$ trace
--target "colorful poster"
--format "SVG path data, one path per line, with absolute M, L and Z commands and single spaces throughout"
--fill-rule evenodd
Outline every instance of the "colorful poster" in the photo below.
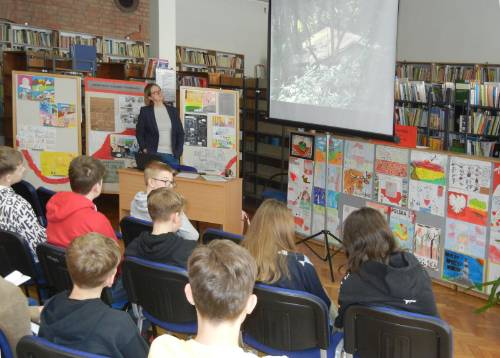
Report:
M 115 132 L 115 106 L 113 98 L 104 98 L 94 97 L 90 96 L 90 106 L 89 110 L 90 114 L 91 130 L 94 131 Z
M 207 147 L 207 115 L 203 114 L 185 114 L 184 118 L 185 146 L 192 146 Z
M 57 105 L 54 103 L 45 101 L 41 101 L 40 103 L 39 101 L 39 108 L 41 124 L 44 126 L 57 127 L 57 119 L 58 115 L 57 110 Z
M 326 159 L 327 155 L 326 151 L 327 151 L 326 145 L 327 143 L 327 136 L 325 135 L 316 135 L 315 138 L 315 152 L 314 159 L 316 163 L 320 162 L 321 163 L 326 163 Z
M 51 177 L 67 177 L 68 173 L 69 165 L 72 159 L 78 155 L 76 153 L 60 152 L 51 152 L 45 151 L 40 153 L 40 161 L 41 171 L 44 176 Z
M 415 246 L 414 254 L 424 268 L 434 271 L 439 271 L 439 256 L 441 237 L 441 230 L 440 228 L 428 226 L 417 223 L 415 226 L 414 242 Z
M 425 182 L 413 180 L 410 180 L 409 191 L 408 207 L 413 210 L 440 216 L 444 216 L 445 210 L 445 187 L 441 185 L 437 185 Z
M 202 112 L 203 104 L 203 93 L 202 91 L 194 90 L 186 90 L 185 93 L 185 112 Z
M 295 133 L 291 133 L 290 146 L 290 156 L 307 159 L 313 159 L 314 155 L 314 144 L 315 136 L 313 135 Z
M 489 260 L 498 264 L 500 264 L 500 230 L 494 229 L 492 229 L 490 233 L 490 238 L 488 250 L 488 256 Z
M 211 117 L 212 125 L 212 148 L 219 148 L 232 149 L 236 150 L 236 121 L 235 117 L 217 116 L 215 115 Z M 188 119 L 188 116 L 184 117 Z
M 496 228 L 500 230 L 500 195 L 498 196 L 493 196 L 492 198 L 492 202 L 491 217 L 490 224 L 492 228 Z
M 395 176 L 390 176 L 378 174 L 376 180 L 377 186 L 377 201 L 386 204 L 400 206 L 406 206 L 408 198 L 408 183 L 407 179 Z
M 390 216 L 389 225 L 399 247 L 404 250 L 413 251 L 413 246 L 415 223 L 415 214 L 413 211 L 396 208 L 392 208 L 390 212 Z
M 319 232 L 323 230 L 325 230 L 326 210 L 325 206 L 323 205 L 319 205 L 315 203 L 313 204 L 312 225 L 312 234 L 318 233 Z M 319 188 L 314 188 L 314 199 L 319 198 L 317 197 L 321 195 L 315 190 Z M 323 193 L 324 195 L 324 190 Z
M 408 177 L 408 150 L 389 146 L 378 145 L 376 148 L 375 173 L 380 174 L 401 177 Z
M 57 103 L 57 123 L 56 127 L 73 128 L 77 126 L 77 116 L 74 104 Z
M 445 248 L 451 250 L 476 257 L 481 258 L 485 258 L 486 240 L 486 228 L 482 226 L 472 224 L 452 219 L 446 219 L 446 231 Z
M 482 194 L 472 192 L 468 193 L 460 190 L 450 188 L 448 192 L 448 217 L 468 222 L 474 224 L 486 226 L 488 222 L 488 206 L 489 196 Z
M 375 202 L 368 201 L 367 203 L 366 201 L 366 206 L 374 209 L 379 211 L 384 217 L 387 221 L 388 220 L 388 216 L 391 208 L 389 206 L 385 205 Z
M 446 176 L 447 156 L 445 155 L 433 153 L 413 150 L 411 151 L 410 168 L 410 179 L 435 184 L 442 185 L 442 186 L 446 185 Z
M 19 149 L 35 150 L 40 151 L 54 151 L 56 148 L 56 128 L 50 127 L 38 126 L 24 125 L 19 127 L 17 133 L 17 138 Z
M 119 124 L 117 125 L 118 131 L 122 131 L 126 129 L 135 129 L 137 124 L 138 118 L 140 112 L 140 108 L 144 105 L 144 101 L 143 97 L 138 96 L 134 96 L 121 95 L 119 98 Z
M 329 165 L 342 166 L 343 160 L 343 140 L 330 136 L 329 139 L 328 161 Z
M 340 234 L 340 220 L 339 215 L 338 204 L 340 193 L 332 191 L 327 191 L 327 204 L 326 208 L 327 212 L 327 229 L 334 235 L 338 237 Z
M 349 205 L 345 205 L 343 206 L 342 217 L 343 217 L 342 224 L 344 225 L 346 220 L 351 213 L 359 209 L 360 208 Z
M 474 285 L 478 285 L 483 282 L 484 268 L 484 260 L 482 259 L 472 257 L 448 250 L 445 250 L 442 278 L 444 279 L 466 287 L 470 287 Z
M 373 177 L 374 145 L 369 143 L 349 141 L 345 141 L 343 181 L 343 191 L 344 193 L 370 199 L 372 197 L 373 187 Z
M 449 184 L 449 188 L 458 189 L 468 192 L 480 193 L 488 195 L 490 194 L 491 162 L 474 160 L 460 157 L 451 157 L 450 162 Z
M 55 101 L 55 96 L 54 79 L 53 77 L 39 76 L 33 76 L 31 84 L 31 100 L 44 101 L 54 103 Z
M 500 196 L 500 163 L 494 163 L 493 178 L 493 195 L 496 196 Z
M 217 93 L 212 91 L 205 91 L 207 92 L 203 92 L 202 99 L 202 112 L 207 113 L 217 113 Z
M 311 231 L 312 209 L 313 183 L 313 162 L 314 161 L 291 157 L 289 161 L 288 196 L 287 197 L 288 207 L 291 209 L 294 216 L 296 232 L 305 235 L 310 235 Z
M 135 154 L 139 151 L 139 146 L 135 135 L 130 135 L 110 134 L 110 141 L 111 153 L 112 157 L 119 158 L 124 158 L 135 159 Z
M 18 81 L 17 88 L 17 98 L 21 100 L 31 100 L 32 98 L 31 94 L 32 92 L 32 76 L 30 75 L 20 75 L 20 73 L 17 77 Z

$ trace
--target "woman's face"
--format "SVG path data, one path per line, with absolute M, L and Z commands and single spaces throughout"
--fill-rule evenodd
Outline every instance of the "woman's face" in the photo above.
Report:
M 152 86 L 149 98 L 152 102 L 157 103 L 162 103 L 163 101 L 163 94 L 161 88 L 157 86 Z

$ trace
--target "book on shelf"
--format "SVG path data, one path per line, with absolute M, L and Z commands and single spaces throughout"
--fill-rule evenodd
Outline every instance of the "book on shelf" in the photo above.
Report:
M 425 81 L 410 81 L 405 78 L 396 78 L 395 85 L 395 99 L 398 100 L 425 103 L 427 102 L 426 90 Z
M 480 140 L 468 139 L 467 142 L 467 154 L 470 155 L 487 157 L 491 157 L 494 155 L 496 142 L 494 141 L 486 141 Z
M 10 40 L 10 30 L 9 32 L 10 27 L 9 24 L 5 23 L 0 23 L 0 41 L 9 42 Z
M 148 78 L 154 78 L 156 73 L 156 69 L 170 69 L 169 62 L 170 61 L 156 58 L 149 58 L 147 62 L 144 67 L 144 70 L 143 77 Z
M 24 45 L 38 47 L 52 47 L 53 45 L 52 33 L 26 29 L 12 29 L 13 43 L 16 45 Z

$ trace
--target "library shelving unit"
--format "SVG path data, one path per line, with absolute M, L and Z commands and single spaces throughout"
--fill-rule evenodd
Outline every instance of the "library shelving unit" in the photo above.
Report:
M 243 163 L 241 167 L 241 176 L 244 181 L 244 196 L 247 203 L 258 205 L 263 199 L 262 193 L 270 189 L 286 193 L 288 176 L 287 177 L 289 148 L 289 133 L 297 129 L 273 123 L 264 119 L 268 116 L 267 107 L 267 81 L 259 78 L 245 78 L 243 90 L 243 121 L 240 127 L 242 132 L 242 155 Z
M 417 126 L 418 132 L 418 144 L 428 146 L 434 149 L 448 150 L 477 156 L 494 157 L 500 157 L 500 65 L 494 64 L 446 63 L 414 62 L 398 62 L 396 68 L 395 97 L 395 117 L 401 124 Z

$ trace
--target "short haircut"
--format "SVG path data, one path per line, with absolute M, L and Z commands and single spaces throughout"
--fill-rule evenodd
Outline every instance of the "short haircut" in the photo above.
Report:
M 144 172 L 144 176 L 145 184 L 148 185 L 149 178 L 150 179 L 152 179 L 156 177 L 160 172 L 165 171 L 172 173 L 173 176 L 175 172 L 169 165 L 159 161 L 153 160 L 148 163 L 145 167 Z
M 10 147 L 4 146 L 0 146 L 0 178 L 15 171 L 19 165 L 23 163 L 23 159 L 20 152 Z
M 151 217 L 153 222 L 158 221 L 168 221 L 171 214 L 178 212 L 181 213 L 184 207 L 185 201 L 182 195 L 168 188 L 162 187 L 151 191 L 147 198 L 148 211 Z
M 78 286 L 82 288 L 95 288 L 103 284 L 111 271 L 117 267 L 121 259 L 121 253 L 118 245 L 113 239 L 106 237 L 99 233 L 91 232 L 77 238 L 72 241 L 68 247 L 66 253 L 66 261 L 69 273 L 73 282 Z
M 257 273 L 256 263 L 248 251 L 244 248 L 228 240 L 215 240 L 206 245 L 201 245 L 195 248 L 188 260 L 188 275 L 196 308 L 202 317 L 215 322 L 234 320 L 242 313 L 253 290 Z
M 98 160 L 89 156 L 79 156 L 72 160 L 69 167 L 69 178 L 72 191 L 81 194 L 85 195 L 89 193 L 94 185 L 100 182 L 103 178 L 105 174 L 105 166 Z

